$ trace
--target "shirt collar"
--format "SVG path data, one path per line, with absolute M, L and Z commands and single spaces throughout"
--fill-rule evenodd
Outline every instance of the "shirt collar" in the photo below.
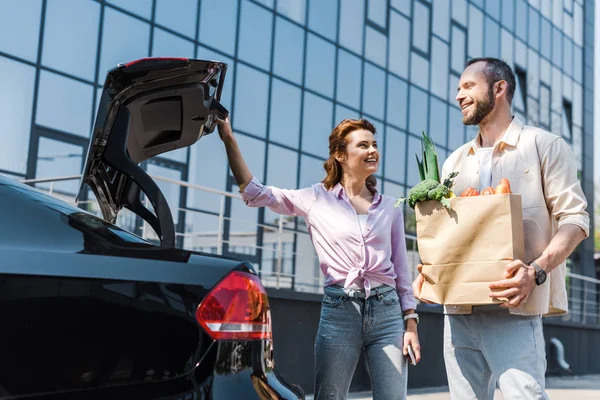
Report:
M 337 199 L 341 199 L 344 194 L 345 194 L 345 191 L 341 183 L 337 183 L 331 190 L 334 195 Z M 376 188 L 374 188 L 374 195 L 372 203 L 373 205 L 377 205 L 381 202 L 382 198 L 381 194 L 378 192 Z
M 500 150 L 507 146 L 516 147 L 521 132 L 524 125 L 523 122 L 516 117 L 513 117 L 513 119 L 503 136 L 500 140 L 498 146 Z M 475 139 L 471 141 L 468 155 L 475 154 L 476 150 L 481 148 L 480 142 L 481 144 L 480 138 L 481 134 L 479 131 Z

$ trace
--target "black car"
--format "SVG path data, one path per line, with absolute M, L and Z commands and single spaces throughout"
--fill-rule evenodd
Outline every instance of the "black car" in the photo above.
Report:
M 250 263 L 175 248 L 174 224 L 165 197 L 139 164 L 150 157 L 190 145 L 214 130 L 214 117 L 228 115 L 219 102 L 227 65 L 217 62 L 182 59 L 144 59 L 117 67 L 108 73 L 91 139 L 81 185 L 92 189 L 100 205 L 104 220 L 12 179 L 0 178 L 0 398 L 92 399 L 304 399 L 301 388 L 284 383 L 274 368 L 272 334 L 268 296 Z M 118 213 L 124 206 L 151 224 L 160 239 L 160 244 L 151 243 L 114 225 Z M 150 201 L 152 208 L 143 207 L 142 194 Z

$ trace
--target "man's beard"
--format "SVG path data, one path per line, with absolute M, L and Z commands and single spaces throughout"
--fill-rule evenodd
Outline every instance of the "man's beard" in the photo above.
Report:
M 464 125 L 479 125 L 482 120 L 493 110 L 495 103 L 495 99 L 493 95 L 493 86 L 488 90 L 487 97 L 480 101 L 474 101 L 475 110 L 472 115 L 468 115 L 463 117 L 463 121 Z

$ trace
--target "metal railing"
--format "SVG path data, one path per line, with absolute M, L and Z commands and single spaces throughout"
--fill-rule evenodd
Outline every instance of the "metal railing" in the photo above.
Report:
M 185 223 L 176 225 L 185 227 L 176 233 L 185 249 L 249 259 L 255 266 L 265 286 L 307 292 L 322 293 L 323 279 L 316 254 L 312 245 L 307 229 L 302 229 L 302 223 L 295 223 L 293 219 L 279 218 L 273 224 L 257 222 L 256 211 L 249 216 L 233 217 L 234 212 L 227 213 L 227 201 L 231 202 L 229 209 L 251 210 L 243 204 L 241 196 L 238 194 L 159 176 L 151 175 L 153 179 L 165 185 L 163 192 L 167 192 L 173 188 L 179 190 L 184 187 L 190 191 L 199 192 L 202 196 L 203 201 L 208 201 L 208 196 L 215 196 L 218 211 L 200 210 L 193 207 L 175 207 L 171 204 L 173 216 L 183 215 Z M 600 324 L 600 280 L 567 271 L 566 287 L 569 299 L 570 313 L 557 319 L 587 324 Z M 80 175 L 49 178 L 20 180 L 21 182 L 37 186 L 52 195 L 72 204 L 83 207 L 91 213 L 101 216 L 100 209 L 93 195 L 91 200 L 75 202 L 75 195 L 56 190 L 56 183 L 80 179 Z M 130 231 L 139 232 L 141 236 L 150 241 L 157 242 L 158 238 L 150 226 L 126 209 L 119 214 L 117 225 Z M 415 266 L 412 271 L 413 278 L 417 275 L 416 266 L 420 262 L 415 235 L 406 234 L 409 265 Z M 195 224 L 195 217 L 213 218 L 212 226 L 207 226 L 206 222 Z M 141 220 L 141 226 L 135 225 Z

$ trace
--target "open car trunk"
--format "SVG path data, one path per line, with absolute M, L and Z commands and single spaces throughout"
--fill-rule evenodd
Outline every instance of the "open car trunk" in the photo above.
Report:
M 81 182 L 81 190 L 87 184 L 96 196 L 105 219 L 114 224 L 120 210 L 124 207 L 132 211 L 150 224 L 160 238 L 162 247 L 175 247 L 175 231 L 171 212 L 164 196 L 157 185 L 139 165 L 144 160 L 163 153 L 192 145 L 205 135 L 214 131 L 216 118 L 225 118 L 229 113 L 219 102 L 227 67 L 225 63 L 179 58 L 147 58 L 120 65 L 107 74 L 91 139 Z M 141 193 L 146 195 L 153 207 L 152 211 L 143 205 Z

